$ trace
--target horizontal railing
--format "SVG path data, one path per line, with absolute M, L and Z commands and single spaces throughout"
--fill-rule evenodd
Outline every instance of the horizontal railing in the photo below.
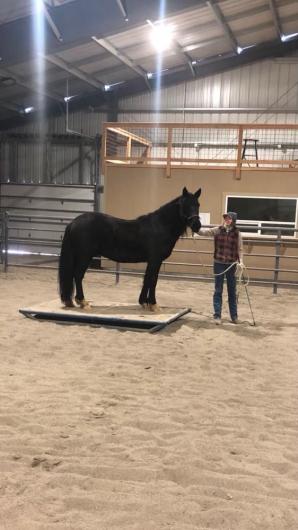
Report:
M 217 124 L 203 123 L 199 124 L 159 123 L 120 123 L 116 122 L 104 124 L 103 147 L 103 163 L 110 165 L 119 164 L 123 165 L 162 166 L 166 167 L 166 174 L 170 177 L 170 171 L 172 167 L 234 168 L 237 175 L 242 170 L 248 170 L 252 169 L 263 170 L 274 168 L 279 170 L 298 171 L 298 125 L 238 124 Z
M 47 220 L 57 226 L 47 230 L 47 238 L 35 237 L 20 238 L 12 235 L 11 231 L 15 229 L 13 223 L 16 219 L 21 222 L 23 229 L 29 222 L 29 217 L 25 215 L 12 215 L 2 212 L 0 216 L 0 240 L 1 250 L 0 255 L 2 268 L 6 271 L 9 266 L 56 268 L 64 229 L 70 220 L 67 216 L 55 218 L 51 217 L 34 216 L 34 223 L 39 224 Z M 282 227 L 272 228 L 275 234 L 267 237 L 255 238 L 243 235 L 244 250 L 249 247 L 262 245 L 270 248 L 269 253 L 259 252 L 245 252 L 245 260 L 270 260 L 270 266 L 247 266 L 246 270 L 249 276 L 252 272 L 254 276 L 249 282 L 256 285 L 269 285 L 273 287 L 273 293 L 277 292 L 278 287 L 298 287 L 298 238 L 283 237 L 283 232 L 289 230 Z M 181 238 L 180 243 L 189 242 L 197 247 L 191 249 L 187 248 L 183 249 L 176 247 L 173 252 L 171 258 L 163 262 L 160 277 L 184 280 L 204 280 L 209 281 L 213 280 L 212 268 L 213 264 L 213 249 L 203 249 L 203 242 L 214 240 L 205 236 L 196 239 L 185 237 Z M 140 271 L 123 264 L 113 264 L 107 259 L 100 257 L 99 267 L 101 272 L 115 274 L 118 282 L 120 275 L 143 275 L 144 267 Z M 14 250 L 20 246 L 30 249 L 24 255 L 13 255 Z M 291 254 L 284 254 L 281 249 L 283 245 L 290 249 Z M 294 280 L 282 280 L 281 275 L 289 274 Z M 288 260 L 294 267 L 284 267 L 284 260 Z M 188 273 L 179 272 L 183 267 Z M 194 257 L 193 261 L 188 260 L 189 255 Z M 293 233 L 297 234 L 298 230 L 293 228 Z M 32 226 L 32 216 L 30 216 L 30 226 Z M 42 228 L 36 231 L 42 233 Z M 28 264 L 28 255 L 31 260 Z M 48 248 L 45 253 L 43 248 Z

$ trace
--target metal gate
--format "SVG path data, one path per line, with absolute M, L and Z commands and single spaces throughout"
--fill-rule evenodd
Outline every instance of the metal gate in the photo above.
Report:
M 91 212 L 97 209 L 98 199 L 97 195 L 100 190 L 95 186 L 60 185 L 10 184 L 0 184 L 0 210 L 7 213 L 8 231 L 8 252 L 16 254 L 37 253 L 59 254 L 61 242 L 66 224 L 79 214 L 85 212 Z

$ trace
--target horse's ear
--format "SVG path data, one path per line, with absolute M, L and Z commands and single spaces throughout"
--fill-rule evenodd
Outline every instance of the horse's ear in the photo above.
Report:
M 201 188 L 197 190 L 194 194 L 195 198 L 198 199 L 200 197 L 201 193 Z
M 182 195 L 184 196 L 188 195 L 188 191 L 186 187 L 184 187 L 183 190 Z

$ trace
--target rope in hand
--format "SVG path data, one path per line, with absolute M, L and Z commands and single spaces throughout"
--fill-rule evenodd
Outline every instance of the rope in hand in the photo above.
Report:
M 252 319 L 252 324 L 248 323 L 253 326 L 255 326 L 256 325 L 249 296 L 248 292 L 247 287 L 249 283 L 249 277 L 247 273 L 245 265 L 241 262 L 236 261 L 232 263 L 222 272 L 217 274 L 213 273 L 214 276 L 219 276 L 224 274 L 234 266 L 236 265 L 236 274 L 238 286 L 237 291 L 237 306 L 238 304 L 239 297 L 240 291 L 240 287 L 244 287 L 246 292 L 248 302 L 251 313 Z
M 222 272 L 218 273 L 213 273 L 214 276 L 219 276 L 224 274 L 234 266 L 236 265 L 236 275 L 238 283 L 247 286 L 249 283 L 249 279 L 248 274 L 247 274 L 245 265 L 241 262 L 236 261 L 232 263 Z

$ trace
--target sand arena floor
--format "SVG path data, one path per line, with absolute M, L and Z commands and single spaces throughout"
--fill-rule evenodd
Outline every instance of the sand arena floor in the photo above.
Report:
M 240 293 L 239 317 L 241 322 L 238 326 L 229 323 L 226 300 L 223 326 L 215 326 L 211 318 L 212 284 L 160 280 L 156 289 L 160 306 L 192 307 L 193 311 L 161 332 L 153 334 L 77 325 L 71 326 L 32 321 L 17 313 L 20 307 L 51 300 L 57 296 L 56 273 L 52 271 L 14 268 L 6 274 L 0 273 L 1 293 L 0 316 L 0 528 L 4 530 L 206 530 L 297 530 L 298 524 L 298 291 L 282 290 L 273 296 L 271 288 L 249 287 L 257 327 L 250 326 L 251 317 L 245 293 Z M 86 297 L 104 305 L 110 302 L 137 303 L 141 278 L 122 278 L 117 286 L 112 276 L 88 273 L 85 284 Z

